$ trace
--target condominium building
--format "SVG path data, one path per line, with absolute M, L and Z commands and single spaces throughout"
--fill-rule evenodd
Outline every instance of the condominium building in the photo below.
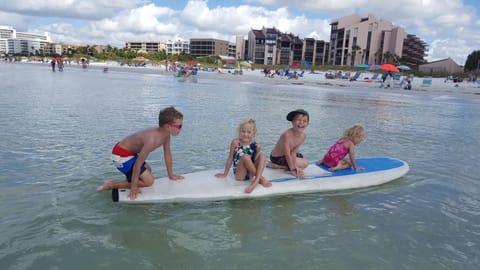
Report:
M 313 38 L 304 38 L 303 43 L 302 59 L 314 65 L 322 65 L 326 64 L 328 57 L 329 43 L 322 40 L 316 40 Z
M 248 41 L 243 38 L 245 37 L 241 36 L 236 36 L 235 57 L 238 60 L 245 60 L 247 55 L 248 47 L 247 48 Z
M 36 54 L 42 52 L 44 52 L 47 46 L 51 41 L 50 33 L 46 32 L 43 35 L 31 33 L 17 32 L 13 27 L 9 26 L 0 26 L 0 54 Z
M 404 41 L 403 46 L 403 50 L 401 60 L 402 64 L 404 64 L 412 68 L 417 69 L 418 67 L 426 62 L 425 59 L 428 45 L 423 41 L 415 35 L 407 34 L 407 38 Z
M 390 22 L 375 18 L 372 14 L 365 17 L 355 14 L 332 21 L 331 25 L 330 46 L 328 59 L 329 64 L 338 65 L 354 65 L 362 63 L 371 64 L 378 64 L 395 60 L 402 57 L 403 42 L 408 37 L 403 27 L 395 26 Z
M 283 33 L 275 28 L 267 28 L 263 27 L 261 30 L 253 29 L 248 33 L 248 51 L 247 58 L 257 64 L 272 65 L 289 65 L 293 63 L 299 63 L 305 60 L 314 64 L 323 64 L 328 53 L 328 47 L 324 46 L 328 43 L 310 38 L 302 40 L 296 35 L 289 33 Z
M 191 54 L 190 45 L 190 41 L 188 40 L 183 40 L 180 39 L 176 40 L 170 40 L 166 41 L 166 55 L 170 55 Z
M 153 53 L 158 52 L 164 50 L 166 50 L 166 42 L 158 41 L 130 41 L 125 43 L 125 48 L 133 50 L 137 52 L 149 53 Z
M 210 38 L 191 38 L 190 41 L 190 55 L 195 57 L 204 56 L 229 56 L 236 57 L 234 52 L 232 52 L 232 44 L 228 41 Z

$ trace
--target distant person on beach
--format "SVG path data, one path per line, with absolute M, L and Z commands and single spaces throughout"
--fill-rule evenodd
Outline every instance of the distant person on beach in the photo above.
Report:
M 404 88 L 404 90 L 412 90 L 412 84 L 410 75 L 407 75 L 405 81 L 406 79 L 406 84 Z
M 183 115 L 173 107 L 168 107 L 163 109 L 159 113 L 159 126 L 142 130 L 128 136 L 116 144 L 112 151 L 112 158 L 113 162 L 119 171 L 126 175 L 126 180 L 118 182 L 114 182 L 110 180 L 105 180 L 103 184 L 97 188 L 97 191 L 108 190 L 122 188 L 130 188 L 130 192 L 128 196 L 131 200 L 135 200 L 140 192 L 142 191 L 138 188 L 151 186 L 154 182 L 154 178 L 150 166 L 145 162 L 149 154 L 156 149 L 163 145 L 164 156 L 168 177 L 172 180 L 178 180 L 185 177 L 173 174 L 172 163 L 172 157 L 170 149 L 170 141 L 171 135 L 176 136 L 181 132 L 183 120 Z
M 88 63 L 83 57 L 81 60 L 82 68 L 85 69 L 87 68 Z
M 306 138 L 305 130 L 309 123 L 309 113 L 301 108 L 288 113 L 286 119 L 292 123 L 292 127 L 283 132 L 280 137 L 270 155 L 270 162 L 268 162 L 267 167 L 275 169 L 285 169 L 291 172 L 295 176 L 300 178 L 304 177 L 304 170 L 308 165 L 308 160 L 304 158 L 302 154 L 298 152 L 300 147 L 304 142 Z
M 224 172 L 215 174 L 216 177 L 221 178 L 227 177 L 231 166 L 233 165 L 233 171 L 236 180 L 242 181 L 251 179 L 251 183 L 245 190 L 246 193 L 251 193 L 259 183 L 265 187 L 270 187 L 271 183 L 266 178 L 262 176 L 266 162 L 266 155 L 261 152 L 261 145 L 255 141 L 256 130 L 256 123 L 254 119 L 247 119 L 240 123 L 238 130 L 238 138 L 233 139 L 230 144 L 230 148 L 225 167 Z
M 385 89 L 386 89 L 391 87 L 393 78 L 393 75 L 391 71 L 388 71 L 386 74 L 386 76 L 384 80 L 384 85 L 386 82 Z
M 58 71 L 62 72 L 64 67 L 64 63 L 62 59 L 63 58 L 57 57 L 55 60 L 57 64 L 58 70 Z
M 51 64 L 51 68 L 54 73 L 55 71 L 56 62 L 55 58 L 53 58 L 50 63 Z
M 352 167 L 356 170 L 363 170 L 363 167 L 357 166 L 355 158 L 355 146 L 365 140 L 366 136 L 365 129 L 359 125 L 355 125 L 345 130 L 342 137 L 332 146 L 330 148 L 327 153 L 322 160 L 318 160 L 317 163 L 319 165 L 323 164 L 328 167 L 330 171 L 334 171 L 338 170 L 345 169 Z M 349 161 L 345 158 L 348 153 Z

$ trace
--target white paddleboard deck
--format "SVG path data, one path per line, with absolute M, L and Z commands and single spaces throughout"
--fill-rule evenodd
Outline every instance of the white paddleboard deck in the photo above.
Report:
M 273 186 L 266 188 L 259 184 L 250 195 L 244 191 L 251 181 L 236 181 L 231 173 L 227 178 L 215 178 L 216 173 L 222 172 L 222 169 L 216 170 L 201 171 L 192 173 L 184 174 L 185 179 L 176 181 L 171 180 L 167 177 L 156 179 L 154 184 L 150 187 L 144 188 L 135 200 L 128 199 L 129 189 L 112 189 L 112 198 L 114 202 L 133 203 L 148 203 L 194 201 L 207 201 L 254 198 L 292 194 L 330 191 L 362 188 L 379 185 L 386 183 L 404 176 L 409 170 L 408 164 L 401 160 L 385 157 L 376 157 L 374 158 L 357 158 L 357 165 L 365 167 L 365 170 L 356 171 L 352 169 L 348 169 L 332 172 L 321 166 L 311 163 L 304 172 L 306 178 L 297 178 L 283 170 L 265 168 L 263 176 L 271 182 Z

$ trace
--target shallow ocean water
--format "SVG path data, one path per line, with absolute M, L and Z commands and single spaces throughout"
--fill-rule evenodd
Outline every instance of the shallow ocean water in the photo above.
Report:
M 328 269 L 477 269 L 480 264 L 480 169 L 476 163 L 479 159 L 480 105 L 478 100 L 446 95 L 404 95 L 398 91 L 382 93 L 366 89 L 330 88 L 296 85 L 271 85 L 267 83 L 230 81 L 200 78 L 198 83 L 179 83 L 170 76 L 140 73 L 88 71 L 66 67 L 64 72 L 51 72 L 47 65 L 0 63 L 0 123 L 2 127 L 0 192 L 0 265 L 5 269 Z M 281 132 L 290 127 L 284 116 L 292 109 L 303 108 L 310 112 L 311 120 L 301 152 L 309 159 L 319 159 L 347 127 L 357 123 L 365 126 L 369 138 L 356 148 L 357 156 L 391 156 L 408 162 L 411 170 L 406 176 L 388 184 L 366 189 L 286 196 L 264 199 L 211 202 L 128 205 L 112 203 L 109 192 L 96 193 L 95 189 L 107 178 L 120 180 L 123 176 L 110 164 L 110 151 L 116 141 L 139 129 L 157 125 L 159 109 L 172 104 L 184 114 L 184 127 L 179 136 L 171 139 L 175 174 L 210 169 L 223 169 L 230 140 L 235 136 L 238 123 L 247 116 L 257 119 L 257 141 L 262 143 L 264 152 L 269 153 Z M 166 176 L 162 150 L 158 149 L 150 155 L 148 160 L 156 177 Z

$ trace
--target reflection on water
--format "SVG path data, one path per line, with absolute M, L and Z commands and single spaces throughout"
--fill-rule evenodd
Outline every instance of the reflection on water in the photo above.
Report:
M 477 157 L 480 108 L 477 102 L 455 98 L 408 95 L 394 92 L 382 93 L 353 89 L 328 89 L 295 85 L 272 85 L 250 82 L 234 82 L 199 79 L 198 83 L 179 83 L 167 76 L 71 69 L 53 73 L 45 66 L 0 63 L 2 86 L 0 93 L 0 123 L 2 131 L 0 168 L 1 206 L 0 262 L 5 269 L 77 269 L 126 269 L 318 269 L 319 265 L 326 269 L 475 269 L 478 265 L 479 221 L 480 205 Z M 157 124 L 159 109 L 174 104 L 184 115 L 184 128 L 179 136 L 172 138 L 174 172 L 179 174 L 208 169 L 223 168 L 230 140 L 235 136 L 238 122 L 247 117 L 256 118 L 258 127 L 257 139 L 267 154 L 272 149 L 280 133 L 291 126 L 284 116 L 290 109 L 303 108 L 310 112 L 311 119 L 302 153 L 311 160 L 318 159 L 348 126 L 359 123 L 366 127 L 368 139 L 357 147 L 357 156 L 389 156 L 406 160 L 412 169 L 405 177 L 379 187 L 333 193 L 307 194 L 257 200 L 141 205 L 125 205 L 110 203 L 109 193 L 95 193 L 95 188 L 106 178 L 117 179 L 121 177 L 109 162 L 112 145 L 130 132 Z M 147 158 L 156 177 L 166 176 L 162 150 L 158 149 Z

